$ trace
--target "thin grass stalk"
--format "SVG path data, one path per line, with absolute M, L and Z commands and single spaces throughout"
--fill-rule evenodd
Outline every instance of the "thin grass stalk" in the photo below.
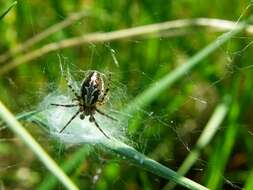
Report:
M 233 83 L 231 92 L 233 100 L 232 105 L 230 109 L 229 120 L 228 126 L 223 137 L 220 139 L 220 143 L 218 143 L 214 149 L 215 150 L 210 159 L 209 169 L 206 174 L 206 179 L 208 186 L 214 189 L 217 189 L 222 186 L 222 180 L 220 180 L 224 178 L 224 172 L 232 151 L 235 146 L 236 140 L 240 134 L 240 130 L 247 131 L 246 126 L 242 124 L 242 120 L 245 116 L 245 111 L 250 107 L 249 102 L 251 101 L 252 97 L 253 82 L 252 79 L 252 71 L 248 69 L 248 72 L 245 72 L 246 78 L 242 79 L 241 74 L 237 75 L 235 79 L 231 80 Z M 249 190 L 253 189 L 253 176 L 251 172 L 247 177 L 244 188 L 243 189 Z M 247 137 L 242 136 L 238 138 L 244 138 L 247 142 Z M 237 101 L 239 97 L 240 101 Z
M 221 189 L 223 184 L 224 175 L 225 169 L 226 167 L 232 151 L 234 147 L 236 140 L 238 134 L 239 126 L 238 120 L 240 116 L 240 108 L 239 104 L 238 99 L 241 93 L 242 88 L 244 92 L 244 86 L 245 85 L 241 86 L 241 80 L 242 82 L 240 75 L 236 75 L 231 81 L 233 81 L 233 85 L 229 88 L 231 88 L 230 92 L 231 96 L 231 104 L 227 121 L 227 127 L 225 126 L 224 134 L 217 139 L 217 142 L 213 149 L 212 155 L 211 153 L 210 156 L 208 163 L 207 168 L 205 171 L 205 185 L 211 189 Z
M 16 135 L 20 137 L 20 138 L 34 153 L 38 158 L 53 175 L 55 175 L 58 179 L 67 189 L 72 190 L 78 190 L 78 188 L 70 179 L 60 168 L 55 162 L 35 140 L 16 119 L 13 115 L 4 105 L 0 100 L 0 117 L 10 128 Z
M 217 31 L 237 30 L 237 29 L 240 24 L 236 23 L 236 22 L 218 19 L 202 18 L 198 18 L 196 19 L 184 19 L 153 24 L 114 31 L 110 32 L 100 33 L 97 32 L 62 40 L 58 42 L 55 42 L 47 44 L 42 47 L 29 52 L 9 62 L 5 65 L 1 67 L 0 71 L 0 75 L 1 75 L 9 71 L 22 64 L 26 63 L 35 59 L 51 52 L 57 51 L 62 49 L 74 47 L 84 44 L 96 43 L 100 43 L 129 38 L 151 35 L 162 36 L 164 33 L 169 31 L 172 32 L 169 36 L 178 36 L 178 34 L 186 34 L 181 30 L 190 27 L 195 27 L 197 26 L 208 27 Z M 253 31 L 253 26 L 244 26 L 246 32 L 252 35 Z
M 245 80 L 246 85 L 245 83 L 246 89 L 245 87 L 245 92 L 247 92 L 246 98 L 244 98 L 243 103 L 241 107 L 241 110 L 247 110 L 249 105 L 249 102 L 251 102 L 252 96 L 253 81 L 252 78 L 252 72 L 253 71 L 249 72 L 246 79 Z M 251 136 L 248 138 L 243 137 L 246 142 L 247 146 L 249 150 L 249 154 L 247 155 L 251 156 L 251 158 L 249 158 L 249 164 L 252 163 L 253 158 L 252 160 L 252 154 L 251 154 L 253 150 L 252 147 L 252 135 L 248 132 L 249 128 L 245 126 L 241 126 L 244 133 L 247 133 L 247 135 Z M 252 171 L 249 171 L 249 174 L 245 182 L 244 187 L 245 190 L 249 190 L 253 189 L 253 169 L 250 170 Z M 252 167 L 252 165 L 250 166 Z
M 196 162 L 198 160 L 201 150 L 208 145 L 217 131 L 218 131 L 219 127 L 225 118 L 229 109 L 229 106 L 230 98 L 226 97 L 224 102 L 220 103 L 216 108 L 213 114 L 207 124 L 196 143 L 195 148 L 192 149 L 178 170 L 177 173 L 184 176 Z M 166 190 L 173 189 L 176 185 L 175 183 L 171 182 L 169 182 L 164 188 L 164 190 Z
M 32 46 L 36 44 L 51 35 L 69 26 L 75 22 L 81 19 L 89 14 L 87 11 L 80 11 L 82 12 L 77 12 L 72 14 L 68 17 L 62 21 L 54 25 L 49 27 L 45 30 L 31 38 L 25 42 L 17 46 L 5 53 L 1 55 L 0 56 L 0 64 L 6 62 L 12 56 L 25 51 Z

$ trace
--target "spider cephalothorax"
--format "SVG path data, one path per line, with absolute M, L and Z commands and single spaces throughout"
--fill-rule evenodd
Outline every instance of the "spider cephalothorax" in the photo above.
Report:
M 86 117 L 84 116 L 89 116 L 89 120 L 90 122 L 94 122 L 97 128 L 108 138 L 110 138 L 103 131 L 100 127 L 95 119 L 94 114 L 97 112 L 104 116 L 109 118 L 113 120 L 117 120 L 103 112 L 97 108 L 97 106 L 103 104 L 104 101 L 107 94 L 109 90 L 108 86 L 105 90 L 104 87 L 104 82 L 102 77 L 100 73 L 96 71 L 92 71 L 83 81 L 81 85 L 80 94 L 73 88 L 69 82 L 68 81 L 68 86 L 74 94 L 76 98 L 72 99 L 77 103 L 69 104 L 58 104 L 52 103 L 51 105 L 57 106 L 70 107 L 74 107 L 79 106 L 78 110 L 71 118 L 61 130 L 60 133 L 65 129 L 78 114 L 80 114 L 80 119 L 84 119 Z

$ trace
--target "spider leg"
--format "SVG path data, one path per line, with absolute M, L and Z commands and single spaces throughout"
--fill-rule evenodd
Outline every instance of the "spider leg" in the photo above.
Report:
M 103 101 L 104 103 L 104 100 L 107 95 L 109 91 L 109 88 L 107 88 L 104 93 L 100 100 L 98 101 L 102 103 Z
M 79 101 L 80 100 L 80 96 L 78 97 L 76 97 L 72 99 L 73 103 L 75 101 Z
M 114 121 L 118 121 L 118 120 L 107 114 L 96 108 L 95 109 L 96 111 L 102 115 Z
M 110 89 L 111 75 L 111 73 L 109 73 L 108 79 L 109 77 L 108 82 L 108 83 L 107 87 L 103 93 L 103 95 L 99 101 L 101 103 L 103 103 L 105 98 L 107 95 Z
M 71 118 L 60 131 L 59 133 L 62 133 L 63 131 L 72 121 L 80 112 L 80 110 L 78 110 Z
M 73 104 L 59 104 L 51 103 L 50 105 L 56 106 L 67 107 L 74 107 L 79 105 Z
M 96 126 L 103 134 L 106 138 L 111 139 L 100 127 L 98 123 L 96 121 L 93 115 L 90 115 L 90 119 L 89 117 L 90 122 L 94 122 Z
M 68 79 L 67 74 L 65 74 L 63 75 L 66 81 L 69 88 L 76 97 L 75 99 L 78 100 L 81 98 L 78 94 L 74 88 L 71 84 L 69 80 Z
M 77 98 L 74 100 L 79 100 L 80 98 L 80 96 L 78 94 L 71 85 L 69 82 L 68 84 L 67 84 L 69 88 L 70 88 L 72 92 Z

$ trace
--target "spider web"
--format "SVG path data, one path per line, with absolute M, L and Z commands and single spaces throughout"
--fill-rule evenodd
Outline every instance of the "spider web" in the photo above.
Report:
M 71 97 L 74 98 L 72 90 L 69 90 L 67 94 L 60 90 L 56 90 L 58 91 L 52 93 L 45 97 L 39 109 L 42 110 L 47 110 L 48 113 L 43 112 L 47 118 L 50 130 L 54 135 L 59 137 L 63 142 L 76 144 L 80 144 L 87 143 L 94 144 L 99 142 L 106 137 L 95 127 L 94 123 L 91 123 L 87 117 L 82 121 L 77 116 L 69 125 L 64 131 L 63 133 L 59 134 L 59 130 L 67 123 L 71 115 L 73 116 L 77 111 L 78 108 L 68 108 L 51 106 L 50 104 L 54 103 L 59 104 L 73 104 Z M 116 111 L 117 109 L 112 108 L 112 104 L 110 101 L 110 104 L 102 107 L 106 107 L 111 111 L 112 117 L 119 119 L 116 123 L 113 120 L 98 113 L 95 114 L 95 117 L 98 123 L 102 123 L 104 125 L 102 127 L 106 134 L 110 134 L 110 136 L 117 136 L 118 139 L 124 140 L 122 132 L 125 131 L 126 125 L 126 119 Z M 67 68 L 67 74 L 62 63 L 60 58 L 60 67 L 63 78 L 68 78 L 65 82 L 69 81 L 69 84 L 73 87 L 75 92 L 80 95 L 81 81 L 75 81 L 70 73 L 69 68 Z M 90 71 L 83 71 L 81 70 L 74 74 L 82 75 L 86 77 Z M 107 79 L 105 74 L 101 73 L 102 78 Z M 119 95 L 119 91 L 115 95 L 117 98 Z M 117 117 L 113 115 L 117 112 Z M 108 97 L 104 98 L 108 100 Z M 108 86 L 109 84 L 105 84 Z

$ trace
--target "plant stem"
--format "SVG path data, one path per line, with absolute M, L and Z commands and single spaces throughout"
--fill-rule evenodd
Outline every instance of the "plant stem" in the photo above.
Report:
M 141 168 L 146 170 L 154 174 L 169 180 L 171 180 L 178 184 L 179 184 L 189 189 L 200 190 L 207 190 L 207 188 L 187 178 L 182 176 L 169 168 L 147 157 L 133 148 L 117 140 L 105 140 L 105 142 L 101 145 L 110 150 L 124 158 L 125 157 L 129 161 L 133 163 Z
M 12 114 L 4 105 L 0 100 L 0 117 L 10 128 L 15 134 L 21 138 L 24 143 L 28 146 L 41 161 L 53 175 L 55 175 L 58 179 L 67 189 L 72 190 L 78 190 L 78 188 L 65 174 L 59 167 L 55 162 L 45 151 L 34 139 L 24 128 L 16 119 Z
M 78 149 L 69 159 L 65 161 L 61 167 L 64 171 L 65 173 L 69 173 L 73 171 L 75 169 L 79 167 L 84 161 L 89 153 L 90 150 L 89 147 L 84 145 L 83 147 Z M 55 189 L 55 186 L 57 186 L 58 182 L 56 178 L 52 175 L 49 174 L 49 175 L 45 177 L 43 181 L 38 188 L 35 189 L 40 190 L 46 190 Z
M 0 71 L 0 75 L 1 75 L 20 65 L 35 59 L 51 52 L 58 51 L 62 49 L 74 47 L 84 44 L 99 43 L 108 42 L 116 40 L 121 40 L 127 38 L 131 38 L 143 36 L 152 35 L 160 36 L 164 32 L 172 31 L 170 36 L 177 36 L 180 34 L 180 30 L 191 27 L 207 27 L 211 29 L 218 31 L 237 30 L 242 25 L 232 21 L 218 19 L 202 18 L 198 18 L 196 19 L 183 19 L 147 25 L 141 26 L 125 29 L 109 32 L 101 33 L 97 32 L 86 34 L 79 36 L 67 39 L 62 40 L 57 42 L 53 42 L 45 45 L 40 48 L 28 52 L 1 67 Z M 244 25 L 244 27 L 247 33 L 252 34 L 253 32 L 253 26 Z M 0 62 L 2 62 L 6 59 L 4 55 L 0 55 Z M 211 30 L 209 31 L 215 31 Z
M 3 63 L 4 63 L 14 55 L 16 55 L 19 53 L 23 52 L 35 44 L 41 41 L 51 35 L 67 27 L 77 21 L 88 15 L 87 11 L 82 11 L 80 12 L 74 13 L 62 21 L 54 25 L 49 27 L 45 30 L 24 42 L 22 44 L 18 45 L 4 54 L 0 55 L 0 64 Z

